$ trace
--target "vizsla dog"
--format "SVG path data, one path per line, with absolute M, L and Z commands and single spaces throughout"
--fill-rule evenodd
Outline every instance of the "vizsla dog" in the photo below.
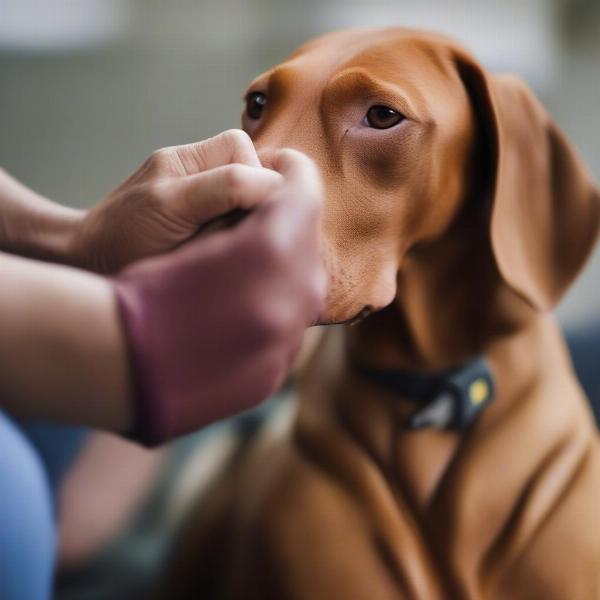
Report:
M 528 88 L 515 77 L 490 75 L 464 48 L 441 36 L 402 29 L 340 31 L 309 42 L 284 62 L 250 84 L 243 123 L 265 158 L 273 148 L 294 147 L 313 157 L 323 176 L 326 190 L 322 244 L 331 281 L 325 323 L 343 323 L 362 318 L 354 327 L 330 327 L 298 378 L 296 397 L 238 446 L 208 487 L 197 496 L 172 557 L 165 583 L 165 598 L 309 600 L 591 600 L 600 598 L 600 457 L 597 433 L 554 318 L 548 314 L 582 267 L 595 242 L 600 224 L 600 196 L 580 159 Z

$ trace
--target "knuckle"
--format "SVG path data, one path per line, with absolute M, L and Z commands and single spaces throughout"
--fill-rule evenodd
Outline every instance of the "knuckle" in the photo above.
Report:
M 154 180 L 145 184 L 143 191 L 143 196 L 145 199 L 145 203 L 149 205 L 157 205 L 162 203 L 164 199 L 165 195 L 165 191 L 164 186 L 161 182 Z
M 225 142 L 233 147 L 239 147 L 244 148 L 250 146 L 252 146 L 252 142 L 248 134 L 244 131 L 240 129 L 229 129 L 221 134 L 222 138 Z
M 306 154 L 301 152 L 291 149 L 289 151 L 295 160 L 301 165 L 303 169 L 313 174 L 316 174 L 316 165 L 313 159 Z
M 246 180 L 246 172 L 242 165 L 238 164 L 231 164 L 225 168 L 224 175 L 225 181 L 225 185 L 229 195 L 234 195 L 240 193 L 244 188 Z
M 234 189 L 239 187 L 244 184 L 245 175 L 245 171 L 243 166 L 237 163 L 234 163 L 225 167 L 225 182 L 229 189 Z
M 198 142 L 192 146 L 192 151 L 196 158 L 197 162 L 200 167 L 200 170 L 204 170 L 209 161 L 209 154 L 206 142 Z
M 170 162 L 174 151 L 173 147 L 166 147 L 155 150 L 150 156 L 149 159 L 149 163 L 155 166 L 160 167 L 164 166 Z
M 295 172 L 299 172 L 304 174 L 316 172 L 316 166 L 313 160 L 306 154 L 298 150 L 291 148 L 285 148 L 279 151 L 278 156 L 279 161 L 282 161 L 287 167 L 292 169 Z

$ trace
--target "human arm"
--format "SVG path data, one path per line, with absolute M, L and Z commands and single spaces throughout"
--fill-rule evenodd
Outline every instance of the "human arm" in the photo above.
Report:
M 273 162 L 282 180 L 240 225 L 193 241 L 166 255 L 140 261 L 110 280 L 72 269 L 0 255 L 0 278 L 10 284 L 0 287 L 0 400 L 4 406 L 19 416 L 33 416 L 96 426 L 133 434 L 146 443 L 157 443 L 256 405 L 280 384 L 299 346 L 305 328 L 318 320 L 325 292 L 325 278 L 319 255 L 319 210 L 322 193 L 317 173 L 307 158 L 288 150 Z
M 79 267 L 101 273 L 114 273 L 135 260 L 169 251 L 187 240 L 214 218 L 237 208 L 249 209 L 258 204 L 280 180 L 278 174 L 262 168 L 253 145 L 247 134 L 239 130 L 229 130 L 209 139 L 196 143 L 165 148 L 156 151 L 129 177 L 103 201 L 88 210 L 71 209 L 53 202 L 31 190 L 0 169 L 0 251 Z
M 83 218 L 84 211 L 67 207 L 53 202 L 27 187 L 0 167 L 0 251 L 48 261 L 69 264 L 73 262 L 70 246 L 73 232 Z
M 124 334 L 119 321 L 116 301 L 111 283 L 105 279 L 79 270 L 35 261 L 0 253 L 0 388 L 0 405 L 17 416 L 68 422 L 120 431 L 127 430 L 133 418 L 131 380 Z

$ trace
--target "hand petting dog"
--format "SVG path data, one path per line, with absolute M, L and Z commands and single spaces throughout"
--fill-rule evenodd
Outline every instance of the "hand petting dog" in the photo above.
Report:
M 0 173 L 0 251 L 0 269 L 6 282 L 0 295 L 4 347 L 0 385 L 5 407 L 22 416 L 45 418 L 117 430 L 152 445 L 256 405 L 281 383 L 300 345 L 304 330 L 320 319 L 326 288 L 320 245 L 320 217 L 323 192 L 318 173 L 309 158 L 293 150 L 277 152 L 269 169 L 263 168 L 248 134 L 233 129 L 203 142 L 158 150 L 101 204 L 88 211 L 69 210 L 42 198 L 6 174 Z M 244 221 L 226 229 L 196 235 L 207 223 L 238 210 L 249 212 Z M 46 262 L 57 262 L 112 276 L 101 277 Z M 39 259 L 31 262 L 9 254 Z

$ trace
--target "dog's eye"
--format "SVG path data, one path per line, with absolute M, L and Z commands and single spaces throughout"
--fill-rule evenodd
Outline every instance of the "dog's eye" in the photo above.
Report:
M 246 113 L 249 118 L 256 120 L 260 118 L 267 101 L 267 98 L 265 94 L 260 92 L 253 92 L 247 95 L 246 102 Z
M 390 128 L 397 124 L 405 118 L 401 113 L 389 107 L 381 105 L 371 106 L 367 112 L 365 119 L 365 124 L 372 128 L 381 129 L 385 129 Z

